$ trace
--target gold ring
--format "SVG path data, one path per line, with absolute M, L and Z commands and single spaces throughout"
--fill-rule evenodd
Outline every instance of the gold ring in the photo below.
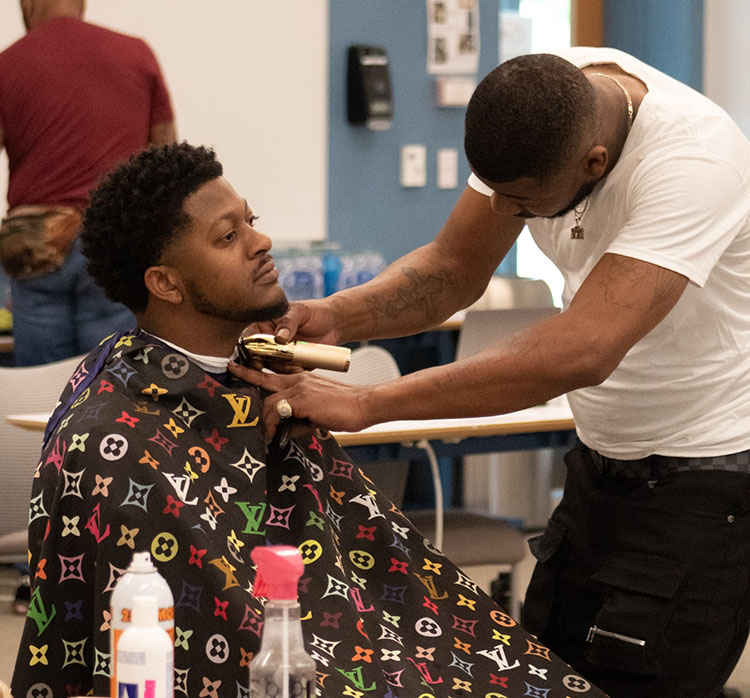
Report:
M 286 419 L 292 417 L 293 413 L 292 408 L 290 404 L 286 399 L 281 399 L 276 405 L 276 410 L 278 414 L 281 419 Z

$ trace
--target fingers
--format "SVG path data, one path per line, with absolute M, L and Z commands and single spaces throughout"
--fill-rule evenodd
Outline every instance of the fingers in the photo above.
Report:
M 300 323 L 297 317 L 296 304 L 291 304 L 286 314 L 280 318 L 275 323 L 275 327 L 273 331 L 274 337 L 278 343 L 285 344 L 291 341 L 295 335 Z
M 265 365 L 261 363 L 260 366 L 255 360 L 252 367 L 240 364 L 230 360 L 228 370 L 234 375 L 244 381 L 272 392 L 282 389 L 293 383 L 290 381 L 283 381 L 281 376 L 293 376 L 303 373 L 310 373 L 303 368 L 286 364 L 268 365 L 274 372 L 262 371 Z
M 292 438 L 310 428 L 310 421 L 298 418 L 289 399 L 279 398 L 278 394 L 267 396 L 263 403 L 263 419 L 266 442 L 270 442 L 278 431 L 279 437 L 279 442 L 282 447 Z
M 299 326 L 299 323 L 296 319 L 292 318 L 290 313 L 281 318 L 277 324 L 274 336 L 277 342 L 284 344 L 289 342 L 294 337 Z
M 264 367 L 278 374 L 294 374 L 303 372 L 309 370 L 296 365 L 274 361 L 268 361 L 260 367 Z
M 241 365 L 231 360 L 228 365 L 228 370 L 234 375 L 246 382 L 268 390 L 274 390 L 271 386 L 272 378 L 275 374 L 265 373 L 258 369 Z
M 275 332 L 276 324 L 271 321 L 266 321 L 262 322 L 258 322 L 248 325 L 241 334 L 243 337 L 255 334 L 272 334 Z
M 276 320 L 275 339 L 281 343 L 286 343 L 294 339 L 300 326 L 310 318 L 310 310 L 302 302 L 296 302 L 291 304 L 286 314 L 280 318 Z
M 265 321 L 253 323 L 245 328 L 242 333 L 242 337 L 253 334 L 265 334 L 274 335 L 276 340 L 281 343 L 287 343 L 293 339 L 301 322 L 299 304 L 293 302 L 285 315 L 272 321 Z
M 294 389 L 298 379 L 294 376 L 299 373 L 309 373 L 298 367 L 294 367 L 294 373 L 282 374 L 263 372 L 230 361 L 229 368 L 231 373 L 246 382 L 267 390 L 271 393 L 263 401 L 263 420 L 266 443 L 271 443 L 278 430 L 281 446 L 299 431 L 302 425 L 309 427 L 310 423 L 305 419 L 298 419 L 299 415 L 294 412 L 294 400 L 289 391 L 296 393 Z M 278 391 L 287 391 L 286 396 Z
M 290 419 L 293 415 L 293 409 L 290 404 L 288 400 L 282 398 L 276 402 L 275 407 L 276 411 L 278 415 L 281 419 Z
M 272 441 L 281 423 L 281 419 L 275 409 L 269 409 L 269 405 L 263 404 L 263 421 L 264 437 L 267 444 Z

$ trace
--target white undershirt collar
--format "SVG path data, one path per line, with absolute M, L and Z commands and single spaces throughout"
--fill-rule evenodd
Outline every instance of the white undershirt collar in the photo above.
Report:
M 187 357 L 207 372 L 218 374 L 225 373 L 228 369 L 228 364 L 230 360 L 236 359 L 238 355 L 238 351 L 236 347 L 229 357 L 221 357 L 196 354 L 151 333 L 141 330 L 145 334 L 174 349 Z

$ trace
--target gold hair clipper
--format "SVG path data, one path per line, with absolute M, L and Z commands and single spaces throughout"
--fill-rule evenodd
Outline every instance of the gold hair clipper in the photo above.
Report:
M 251 366 L 257 361 L 274 363 L 283 363 L 302 367 L 308 369 L 318 368 L 342 372 L 348 371 L 351 359 L 351 352 L 349 348 L 324 344 L 295 341 L 285 344 L 277 343 L 273 335 L 265 334 L 253 334 L 241 338 L 238 345 L 240 356 L 243 362 Z

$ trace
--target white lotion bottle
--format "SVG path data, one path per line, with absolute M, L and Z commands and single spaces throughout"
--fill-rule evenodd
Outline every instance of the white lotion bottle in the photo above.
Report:
M 117 695 L 122 698 L 173 698 L 174 693 L 173 678 L 173 643 L 166 631 L 158 623 L 158 600 L 151 596 L 136 596 L 133 600 L 131 624 L 123 633 L 118 642 L 116 659 L 117 677 Z
M 174 604 L 172 592 L 165 579 L 160 575 L 152 561 L 150 554 L 145 552 L 134 552 L 132 560 L 125 573 L 119 579 L 113 591 L 110 604 L 111 612 L 110 649 L 113 668 L 110 685 L 110 698 L 118 698 L 117 685 L 117 665 L 116 660 L 118 643 L 121 636 L 130 625 L 134 598 L 139 595 L 153 597 L 157 599 L 159 624 L 174 640 Z

